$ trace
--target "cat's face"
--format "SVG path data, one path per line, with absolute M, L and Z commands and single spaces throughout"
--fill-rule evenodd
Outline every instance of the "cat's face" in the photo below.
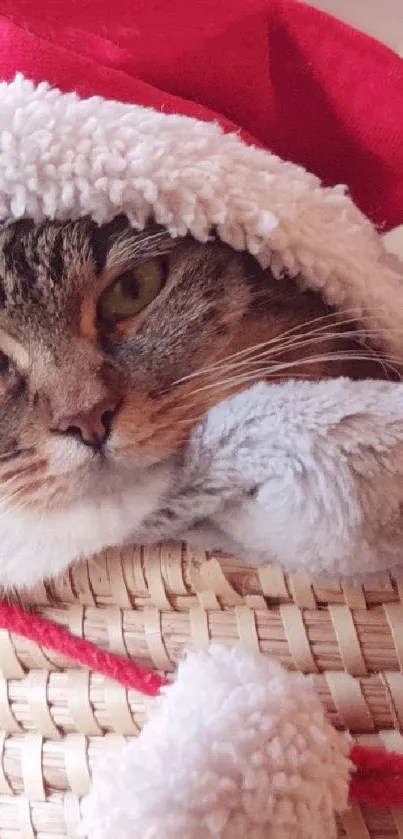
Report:
M 49 222 L 39 226 L 27 221 L 8 223 L 0 227 L 0 584 L 20 584 L 57 572 L 76 557 L 125 540 L 159 503 L 170 480 L 170 459 L 197 421 L 211 406 L 247 384 L 249 376 L 255 379 L 261 363 L 244 350 L 300 328 L 326 311 L 315 295 L 296 295 L 294 285 L 288 293 L 248 255 L 240 255 L 218 241 L 203 246 L 190 239 L 175 241 L 158 226 L 137 234 L 121 216 L 101 229 L 87 219 L 63 224 Z M 298 358 L 305 359 L 304 375 L 324 375 L 319 363 L 306 364 L 306 352 L 300 351 Z M 293 347 L 279 355 L 296 358 Z

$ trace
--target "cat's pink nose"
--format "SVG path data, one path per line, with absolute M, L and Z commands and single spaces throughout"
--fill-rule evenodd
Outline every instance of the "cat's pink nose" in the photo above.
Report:
M 96 448 L 101 448 L 106 441 L 111 431 L 113 419 L 115 415 L 117 407 L 117 403 L 110 400 L 101 401 L 89 410 L 70 415 L 62 418 L 52 430 L 65 434 L 78 437 L 86 445 Z

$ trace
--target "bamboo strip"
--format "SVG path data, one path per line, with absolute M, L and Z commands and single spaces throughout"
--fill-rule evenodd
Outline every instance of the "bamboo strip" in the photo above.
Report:
M 42 761 L 43 783 L 47 790 L 47 796 L 40 800 L 30 800 L 24 796 L 22 765 L 28 738 L 15 735 L 7 739 L 4 761 L 4 767 L 15 796 L 0 794 L 0 839 L 13 839 L 18 836 L 52 839 L 74 835 L 79 816 L 80 796 L 70 790 L 77 784 L 77 779 L 69 777 L 68 770 L 69 762 L 67 756 L 71 741 L 78 750 L 76 757 L 76 773 L 80 774 L 80 761 L 85 761 L 91 771 L 102 753 L 120 744 L 120 738 L 84 738 L 84 750 L 74 738 L 66 738 L 63 743 L 44 740 L 42 746 Z M 340 824 L 340 837 L 351 839 L 365 835 L 365 831 L 374 839 L 401 839 L 401 812 L 378 808 L 366 807 L 361 809 L 354 808 L 344 816 Z M 371 736 L 356 738 L 358 742 L 376 746 L 382 745 L 382 732 Z
M 290 668 L 314 674 L 314 682 L 329 717 L 335 726 L 353 730 L 358 741 L 403 751 L 403 656 L 403 576 L 384 575 L 366 585 L 349 585 L 332 582 L 315 584 L 303 573 L 288 575 L 273 567 L 252 568 L 229 556 L 194 551 L 180 544 L 108 551 L 87 563 L 78 564 L 62 578 L 42 586 L 24 596 L 23 603 L 103 648 L 132 657 L 137 663 L 172 672 L 187 646 L 204 646 L 212 640 L 231 645 L 240 644 L 273 656 Z M 60 839 L 74 836 L 79 816 L 79 799 L 88 789 L 94 765 L 102 753 L 136 735 L 144 724 L 151 701 L 96 674 L 79 671 L 65 657 L 4 631 L 0 633 L 0 724 L 5 732 L 0 736 L 0 839 Z M 340 837 L 347 839 L 403 839 L 403 812 L 397 809 L 355 808 L 340 821 Z
M 63 839 L 76 837 L 75 829 L 79 819 L 79 799 L 71 793 L 64 796 L 59 794 L 52 794 L 43 802 L 30 802 L 18 796 L 0 796 L 0 839 L 31 839 L 32 835 L 26 828 L 28 818 L 34 832 L 35 839 Z M 396 827 L 396 822 L 390 811 L 367 808 L 359 811 L 370 836 L 374 839 L 402 839 Z M 344 825 L 340 825 L 340 831 L 339 836 L 348 839 L 357 839 L 356 824 L 356 819 L 344 818 Z
M 10 733 L 16 732 L 16 726 L 10 726 L 9 720 L 16 722 L 21 731 L 31 731 L 56 740 L 64 734 L 75 732 L 87 735 L 110 732 L 128 736 L 136 734 L 144 724 L 153 700 L 133 690 L 127 690 L 94 672 L 83 682 L 80 672 L 73 670 L 49 674 L 45 671 L 31 671 L 27 678 L 19 680 L 5 680 L 1 682 L 3 699 L 0 709 L 0 727 Z M 364 714 L 358 725 L 358 731 L 372 731 L 378 729 L 390 729 L 403 722 L 397 712 L 401 713 L 401 704 L 403 696 L 403 674 L 392 673 L 352 679 L 362 699 Z M 337 728 L 342 728 L 346 725 L 343 713 L 343 698 L 332 680 L 334 674 L 328 673 L 314 678 L 315 687 L 324 705 L 328 717 Z M 33 697 L 32 674 L 42 689 Z M 75 712 L 77 706 L 87 709 L 78 718 Z
M 285 618 L 281 608 L 250 609 L 243 606 L 249 613 L 248 632 L 253 632 L 250 645 L 265 654 L 275 656 L 282 664 L 294 670 L 299 662 L 295 648 L 295 635 L 305 632 L 304 647 L 309 646 L 312 655 L 304 657 L 305 672 L 344 671 L 344 667 L 351 665 L 352 675 L 361 675 L 366 667 L 366 674 L 400 671 L 400 662 L 396 644 L 403 635 L 403 605 L 399 619 L 399 629 L 395 614 L 393 630 L 384 607 L 375 606 L 365 610 L 350 610 L 350 625 L 354 632 L 354 643 L 361 651 L 356 671 L 353 657 L 347 654 L 348 633 L 338 634 L 328 608 L 298 611 L 297 632 L 290 633 L 289 612 Z M 195 623 L 190 612 L 161 611 L 150 607 L 140 610 L 123 609 L 119 614 L 121 621 L 121 634 L 111 633 L 110 628 L 109 610 L 84 606 L 82 628 L 83 636 L 100 647 L 121 653 L 122 640 L 126 653 L 140 664 L 169 671 L 174 670 L 185 649 L 199 642 L 199 634 L 195 629 Z M 33 668 L 51 670 L 68 668 L 69 662 L 62 655 L 41 648 L 17 635 L 11 635 L 15 655 L 16 672 L 11 664 L 2 671 L 7 678 L 20 678 L 20 664 L 26 671 Z M 244 611 L 241 623 L 238 609 L 205 610 L 207 633 L 209 640 L 226 644 L 245 643 L 246 616 Z M 76 627 L 76 607 L 59 608 L 45 607 L 42 614 L 74 631 Z M 3 663 L 0 638 L 0 666 Z
M 185 546 L 173 544 L 149 549 L 139 547 L 109 550 L 93 558 L 88 564 L 82 563 L 74 566 L 62 577 L 32 591 L 25 599 L 29 604 L 48 605 L 79 603 L 83 605 L 143 608 L 150 605 L 184 611 L 203 602 L 204 594 L 216 595 L 217 606 L 254 605 L 253 598 L 260 598 L 260 608 L 265 601 L 270 605 L 295 602 L 301 608 L 316 608 L 330 604 L 346 605 L 352 608 L 364 609 L 368 606 L 391 602 L 399 602 L 402 598 L 402 577 L 382 574 L 366 585 L 349 585 L 336 582 L 324 582 L 315 584 L 304 574 L 283 574 L 278 568 L 268 567 L 254 568 L 231 556 L 194 551 Z M 161 599 L 158 604 L 155 596 L 158 590 Z

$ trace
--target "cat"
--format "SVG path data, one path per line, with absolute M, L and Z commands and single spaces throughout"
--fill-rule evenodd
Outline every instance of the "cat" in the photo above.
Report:
M 25 219 L 0 223 L 0 585 L 23 587 L 61 572 L 73 560 L 126 540 L 161 503 L 172 473 L 172 459 L 193 427 L 210 407 L 260 378 L 299 376 L 318 379 L 328 375 L 383 376 L 383 368 L 357 341 L 351 318 L 340 324 L 317 294 L 302 289 L 297 280 L 275 279 L 269 270 L 263 271 L 251 255 L 236 252 L 216 239 L 202 245 L 189 237 L 174 241 L 165 229 L 152 223 L 142 232 L 135 231 L 124 216 L 117 216 L 111 223 L 99 226 L 88 218 L 61 223 L 50 220 L 40 224 Z

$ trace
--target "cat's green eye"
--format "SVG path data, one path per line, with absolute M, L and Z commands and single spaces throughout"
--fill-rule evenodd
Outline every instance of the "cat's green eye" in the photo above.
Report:
M 163 287 L 165 278 L 165 266 L 163 260 L 155 259 L 136 266 L 118 277 L 116 281 L 104 291 L 100 298 L 98 306 L 98 317 L 101 322 L 112 323 L 127 319 L 135 316 L 148 306 L 157 296 Z

